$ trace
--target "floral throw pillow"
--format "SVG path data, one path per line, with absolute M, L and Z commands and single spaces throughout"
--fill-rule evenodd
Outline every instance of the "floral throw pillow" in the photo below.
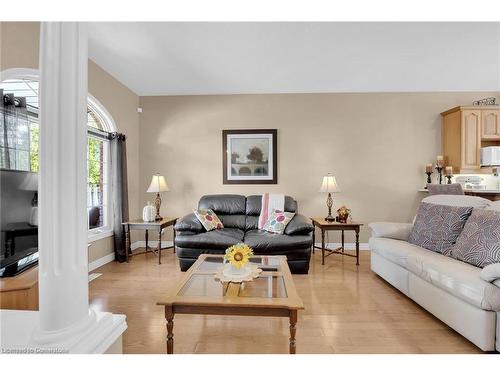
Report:
M 500 263 L 500 212 L 489 210 L 474 209 L 471 215 L 467 221 L 464 228 L 450 252 L 449 256 L 472 265 L 482 268 L 494 263 Z
M 208 209 L 199 209 L 197 210 L 193 210 L 193 211 L 195 215 L 201 223 L 206 230 L 207 231 L 209 231 L 217 229 L 222 229 L 223 225 L 221 221 L 213 211 L 214 210 Z
M 434 204 L 421 202 L 408 242 L 435 252 L 447 254 L 455 243 L 472 211 L 472 207 L 458 207 Z
M 269 217 L 268 221 L 264 224 L 263 229 L 268 232 L 280 234 L 283 234 L 285 229 L 288 224 L 293 218 L 295 215 L 295 213 L 285 212 L 278 210 L 274 210 Z

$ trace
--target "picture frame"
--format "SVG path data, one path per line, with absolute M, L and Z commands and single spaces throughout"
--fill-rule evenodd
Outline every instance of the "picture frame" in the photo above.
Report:
M 277 129 L 235 129 L 235 130 L 222 130 L 223 144 L 223 184 L 277 184 L 278 169 L 277 156 Z

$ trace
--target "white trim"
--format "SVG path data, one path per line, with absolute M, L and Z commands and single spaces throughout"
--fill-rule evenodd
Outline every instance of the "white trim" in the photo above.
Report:
M 115 260 L 115 256 L 114 252 L 106 255 L 89 263 L 88 266 L 88 271 L 91 272 L 100 267 Z
M 325 243 L 326 247 L 330 249 L 335 249 L 341 246 L 341 243 Z M 355 243 L 344 243 L 346 251 L 347 250 L 355 250 L 356 247 Z M 370 251 L 369 244 L 367 243 L 360 243 L 359 246 L 360 250 L 366 251 L 366 250 Z M 321 243 L 315 243 L 316 247 L 321 247 Z M 314 249 L 317 251 L 321 251 L 321 249 Z
M 3 81 L 13 79 L 28 79 L 39 80 L 39 70 L 30 68 L 10 68 L 0 72 L 0 81 Z
M 112 116 L 101 102 L 96 98 L 92 94 L 88 93 L 88 107 L 100 117 L 102 125 L 106 128 L 103 130 L 110 132 L 116 132 L 117 128 L 116 124 Z
M 110 237 L 114 235 L 114 231 L 111 229 L 105 229 L 99 230 L 99 228 L 95 229 L 92 229 L 88 231 L 88 242 L 90 242 L 91 243 L 105 238 Z

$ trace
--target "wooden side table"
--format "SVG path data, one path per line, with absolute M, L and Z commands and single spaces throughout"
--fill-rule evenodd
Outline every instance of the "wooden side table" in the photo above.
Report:
M 313 224 L 316 230 L 317 226 L 321 231 L 322 243 L 321 247 L 316 246 L 315 241 L 315 229 L 313 232 L 313 252 L 316 248 L 322 250 L 322 265 L 326 264 L 325 263 L 325 258 L 330 255 L 334 254 L 338 254 L 342 255 L 356 258 L 356 265 L 359 265 L 359 237 L 360 227 L 364 224 L 355 222 L 342 223 L 338 222 L 329 222 L 322 218 L 311 218 Z M 341 247 L 334 249 L 327 249 L 325 246 L 325 231 L 341 231 Z M 351 230 L 355 232 L 356 238 L 356 251 L 355 255 L 350 253 L 345 252 L 344 232 L 344 231 Z M 324 255 L 326 251 L 328 254 Z
M 163 218 L 162 220 L 151 222 L 146 222 L 140 219 L 122 223 L 124 227 L 126 243 L 126 261 L 129 262 L 129 256 L 143 254 L 151 252 L 158 257 L 158 264 L 161 264 L 161 238 L 162 230 L 170 226 L 174 226 L 178 218 Z M 133 254 L 131 254 L 131 248 L 130 231 L 133 230 L 145 230 L 145 237 L 146 247 L 144 252 Z M 150 248 L 148 244 L 149 234 L 149 229 L 158 233 L 158 244 L 156 248 Z M 173 245 L 163 249 L 167 249 L 174 248 L 175 252 L 175 230 L 173 236 Z

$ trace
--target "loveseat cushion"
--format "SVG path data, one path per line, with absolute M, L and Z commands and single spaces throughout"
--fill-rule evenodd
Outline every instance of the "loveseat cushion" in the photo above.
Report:
M 216 195 L 206 195 L 201 198 L 198 205 L 198 209 L 209 209 L 213 210 L 217 214 L 229 214 L 227 215 L 239 214 L 244 215 L 246 207 L 246 197 L 241 195 L 221 194 Z
M 471 215 L 468 219 L 463 230 L 460 234 L 455 245 L 451 248 L 449 256 L 478 267 L 482 268 L 491 264 L 500 262 L 500 212 L 491 210 L 474 209 Z
M 288 224 L 285 229 L 285 234 L 288 235 L 305 234 L 310 233 L 315 229 L 311 222 L 308 218 L 301 214 L 296 214 L 293 218 Z
M 376 222 L 368 224 L 372 231 L 374 236 L 377 237 L 390 238 L 398 240 L 402 240 L 407 241 L 411 232 L 413 227 L 413 223 L 405 223 L 383 222 Z
M 384 238 L 373 238 L 369 239 L 370 249 L 386 259 L 404 268 L 437 287 L 481 309 L 496 311 L 500 311 L 500 288 L 491 283 L 482 280 L 480 276 L 481 269 L 420 247 L 404 241 Z
M 244 233 L 242 230 L 234 228 L 224 228 L 192 235 L 185 235 L 181 232 L 176 236 L 175 241 L 176 246 L 179 247 L 199 249 L 225 249 L 235 244 L 243 241 Z
M 266 232 L 262 230 L 254 229 L 246 232 L 244 238 L 244 242 L 254 249 L 255 254 L 268 254 L 275 251 L 283 252 L 284 251 L 296 249 L 306 249 L 312 246 L 312 235 L 297 235 L 291 236 Z
M 174 227 L 175 232 L 176 231 L 196 233 L 204 232 L 205 230 L 200 222 L 194 213 L 190 213 L 177 221 Z
M 472 211 L 472 207 L 456 207 L 445 205 L 441 205 L 422 202 L 419 207 L 416 219 L 409 237 L 408 242 L 415 245 L 440 253 L 446 252 L 454 245 L 466 222 Z

